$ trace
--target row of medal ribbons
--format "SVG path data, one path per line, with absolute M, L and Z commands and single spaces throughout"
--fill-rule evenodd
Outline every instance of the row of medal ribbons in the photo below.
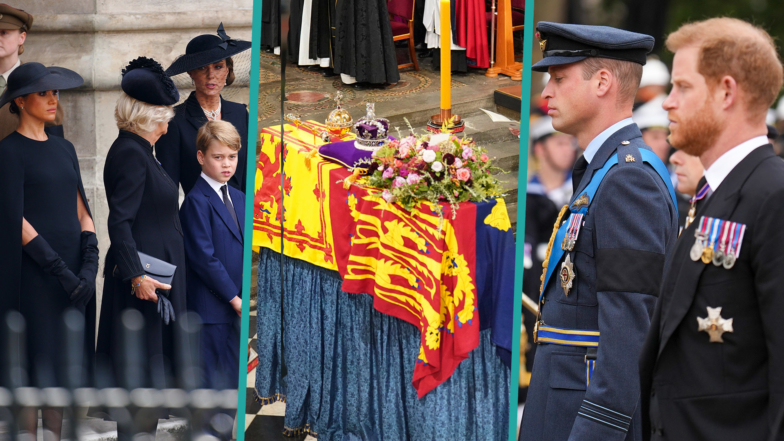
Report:
M 727 269 L 732 269 L 740 253 L 746 226 L 740 223 L 714 218 L 702 216 L 698 227 L 695 231 L 695 242 L 690 251 L 690 258 L 694 261 L 701 261 L 705 264 L 712 263 L 716 266 L 722 266 Z

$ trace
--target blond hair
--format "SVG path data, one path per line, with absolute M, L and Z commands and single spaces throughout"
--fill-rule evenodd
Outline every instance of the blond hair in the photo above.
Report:
M 582 75 L 584 80 L 589 80 L 597 72 L 602 69 L 606 69 L 611 72 L 618 82 L 618 105 L 632 105 L 637 90 L 641 80 L 643 69 L 642 65 L 634 62 L 598 57 L 588 57 L 583 61 L 582 68 Z
M 241 136 L 233 125 L 226 121 L 216 120 L 206 122 L 198 131 L 196 140 L 197 150 L 206 155 L 209 145 L 214 141 L 227 146 L 231 149 L 236 152 L 241 149 Z
M 117 101 L 115 109 L 115 119 L 119 129 L 136 133 L 141 135 L 153 132 L 159 124 L 166 122 L 167 123 L 173 118 L 175 113 L 172 106 L 164 106 L 152 105 L 138 100 L 122 92 L 120 97 Z
M 722 17 L 686 24 L 668 36 L 665 45 L 673 53 L 682 48 L 695 47 L 699 49 L 698 71 L 706 80 L 710 88 L 716 87 L 724 76 L 733 77 L 742 93 L 740 98 L 749 113 L 749 120 L 758 119 L 765 114 L 776 98 L 782 86 L 784 71 L 774 42 L 770 35 L 763 29 L 738 19 Z

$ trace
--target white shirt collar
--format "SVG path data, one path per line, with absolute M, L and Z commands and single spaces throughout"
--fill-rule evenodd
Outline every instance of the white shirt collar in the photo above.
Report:
M 586 148 L 583 154 L 588 163 L 590 163 L 598 150 L 612 135 L 622 128 L 634 123 L 633 119 L 630 117 L 614 124 L 602 132 L 591 141 Z
M 730 172 L 747 156 L 756 149 L 769 143 L 766 136 L 762 135 L 746 141 L 729 150 L 719 157 L 704 173 L 705 178 L 711 189 L 714 193 Z
M 217 193 L 219 197 L 223 200 L 223 193 L 222 195 L 221 187 L 228 184 L 222 184 L 208 176 L 202 171 L 201 176 L 210 186 Z M 226 192 L 230 199 L 231 201 L 230 192 Z
M 12 65 L 12 68 L 5 72 L 1 74 L 0 73 L 7 82 L 8 78 L 13 71 L 18 67 L 20 66 L 21 62 L 22 61 L 18 60 L 17 61 L 13 67 Z

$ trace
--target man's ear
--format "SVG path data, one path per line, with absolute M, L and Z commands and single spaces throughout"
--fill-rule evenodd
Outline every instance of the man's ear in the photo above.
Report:
M 598 97 L 603 97 L 608 94 L 612 86 L 616 79 L 612 73 L 608 69 L 602 68 L 597 71 L 594 75 L 593 81 L 596 86 L 596 92 Z
M 722 110 L 726 110 L 738 100 L 739 89 L 736 81 L 733 77 L 726 75 L 720 80 L 715 89 L 714 94 L 714 98 L 718 101 L 722 103 Z

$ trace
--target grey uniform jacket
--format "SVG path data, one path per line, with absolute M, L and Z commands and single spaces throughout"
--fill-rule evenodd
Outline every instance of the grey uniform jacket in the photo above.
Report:
M 593 176 L 612 155 L 619 154 L 619 163 L 606 174 L 590 205 L 573 251 L 564 253 L 556 268 L 570 254 L 576 276 L 568 297 L 555 276 L 545 289 L 541 320 L 548 326 L 570 329 L 600 331 L 600 337 L 592 377 L 587 382 L 586 347 L 540 344 L 537 349 L 520 435 L 520 440 L 591 440 L 604 441 L 641 440 L 640 390 L 638 372 L 638 358 L 656 301 L 665 265 L 677 239 L 677 212 L 667 187 L 658 173 L 641 159 L 640 149 L 648 149 L 636 124 L 630 124 L 614 133 L 599 149 L 590 163 L 571 202 L 581 195 Z

